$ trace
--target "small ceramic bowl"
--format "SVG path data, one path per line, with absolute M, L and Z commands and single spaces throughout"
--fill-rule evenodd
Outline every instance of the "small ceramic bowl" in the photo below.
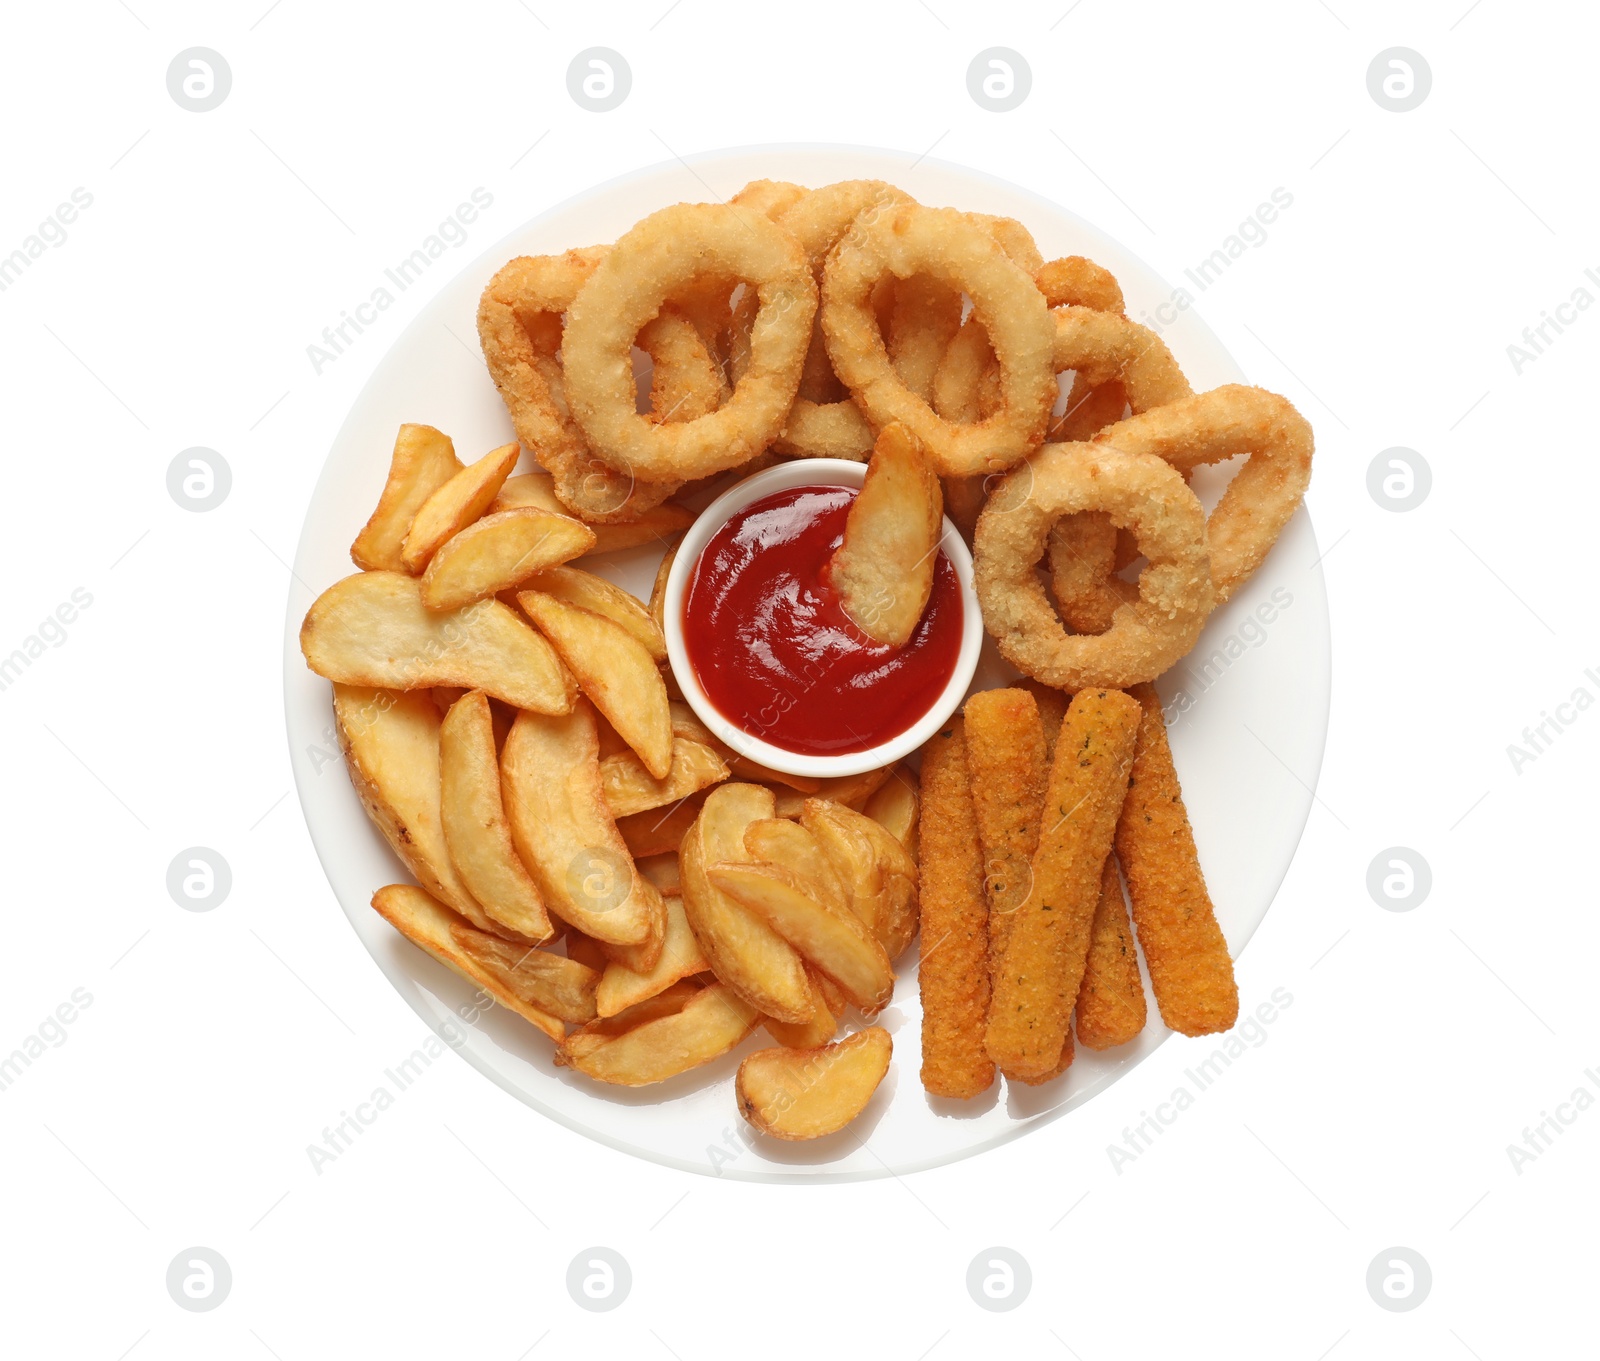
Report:
M 941 549 L 955 570 L 960 587 L 963 610 L 961 643 L 954 671 L 939 698 L 917 722 L 894 738 L 865 750 L 841 754 L 801 754 L 773 744 L 746 732 L 719 712 L 702 689 L 688 655 L 682 629 L 683 602 L 695 568 L 707 544 L 727 520 L 753 502 L 775 493 L 803 486 L 862 486 L 866 465 L 840 459 L 799 459 L 779 464 L 745 479 L 711 503 L 684 535 L 666 583 L 664 597 L 664 625 L 670 665 L 686 701 L 701 720 L 721 741 L 752 760 L 788 774 L 825 778 L 851 775 L 888 765 L 918 749 L 961 704 L 977 667 L 983 638 L 981 614 L 973 583 L 971 552 L 948 517 L 943 522 Z

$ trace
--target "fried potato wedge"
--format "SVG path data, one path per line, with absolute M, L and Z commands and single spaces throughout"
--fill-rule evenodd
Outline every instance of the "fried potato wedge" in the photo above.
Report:
M 677 1012 L 644 1022 L 615 1035 L 586 1030 L 575 1031 L 557 1048 L 556 1063 L 574 1068 L 599 1081 L 633 1087 L 657 1083 L 714 1060 L 740 1043 L 754 1028 L 760 1017 L 757 1011 L 725 985 L 715 984 L 702 989 Z
M 520 456 L 520 447 L 514 442 L 491 451 L 476 462 L 463 468 L 429 496 L 418 510 L 406 534 L 401 551 L 406 569 L 413 573 L 421 572 L 432 556 L 445 541 L 481 517 L 495 498 Z
M 674 738 L 671 765 L 666 778 L 659 780 L 652 776 L 636 753 L 630 750 L 601 759 L 601 772 L 606 801 L 615 819 L 676 802 L 699 790 L 727 779 L 730 770 L 714 749 L 696 742 Z
M 667 581 L 678 551 L 678 545 L 675 544 L 666 551 L 658 567 L 647 606 L 650 616 L 656 627 L 665 636 L 665 592 Z
M 591 552 L 597 554 L 612 552 L 643 545 L 664 544 L 686 530 L 696 517 L 687 508 L 669 501 L 652 508 L 633 521 L 626 523 L 591 524 L 596 540 Z M 554 493 L 552 476 L 542 470 L 507 478 L 490 509 L 494 512 L 525 506 L 530 506 L 561 514 L 569 514 L 568 510 Z
M 645 972 L 636 972 L 620 962 L 610 961 L 601 977 L 595 998 L 599 1016 L 613 1015 L 663 991 L 675 982 L 705 971 L 710 967 L 690 927 L 680 897 L 664 898 L 666 924 L 663 944 L 656 966 Z
M 594 994 L 599 975 L 576 962 L 523 945 L 515 944 L 477 930 L 422 889 L 413 885 L 393 885 L 377 890 L 371 905 L 407 938 L 480 987 L 502 1005 L 520 1015 L 558 1042 L 565 1036 L 564 1020 L 585 1021 L 594 1017 Z
M 664 636 L 644 604 L 629 592 L 599 575 L 570 567 L 554 566 L 534 574 L 527 584 L 528 588 L 606 617 L 624 629 L 642 645 L 656 664 L 668 658 Z
M 834 910 L 850 910 L 842 882 L 812 832 L 793 820 L 773 817 L 752 823 L 745 833 L 745 849 L 755 861 L 778 865 L 807 883 L 808 889 L 824 906 Z
M 681 896 L 681 878 L 677 852 L 666 852 L 635 860 L 640 871 L 665 897 Z
M 518 591 L 518 604 L 551 643 L 584 692 L 639 757 L 652 777 L 665 780 L 671 772 L 673 753 L 668 697 L 660 674 L 646 649 L 636 638 L 610 618 L 539 591 Z
M 896 767 L 891 765 L 854 775 L 820 779 L 810 794 L 815 797 L 825 799 L 859 811 L 866 803 L 889 779 Z M 780 791 L 776 812 L 777 816 L 799 818 L 804 797 L 796 798 Z M 792 789 L 799 789 L 791 782 L 787 781 Z
M 601 1017 L 586 1024 L 583 1029 L 588 1034 L 612 1036 L 620 1035 L 645 1022 L 676 1014 L 704 988 L 701 983 L 685 979 L 671 985 L 662 991 L 609 1017 Z
M 405 866 L 432 896 L 485 932 L 506 931 L 478 904 L 450 857 L 442 825 L 440 717 L 428 692 L 396 692 L 335 684 L 333 688 L 335 724 L 351 780 L 369 816 Z
M 918 926 L 918 864 L 900 842 L 874 820 L 846 806 L 824 799 L 807 799 L 802 808 L 800 825 L 814 836 L 844 886 L 851 909 L 870 927 L 892 961 L 899 957 L 915 937 Z
M 423 504 L 462 469 L 450 438 L 431 426 L 405 423 L 399 427 L 387 479 L 374 512 L 351 546 L 351 561 L 364 570 L 407 571 L 402 548 L 408 530 Z
M 941 483 L 918 438 L 905 426 L 895 421 L 878 433 L 862 487 L 849 510 L 842 544 L 832 557 L 829 572 L 845 613 L 872 639 L 890 646 L 903 647 L 917 627 L 930 597 L 942 529 L 943 507 Z
M 617 819 L 616 826 L 631 854 L 638 859 L 668 853 L 677 853 L 685 836 L 698 817 L 709 791 L 701 791 L 672 806 L 655 809 Z
M 847 1004 L 841 992 L 809 964 L 806 972 L 813 992 L 814 1014 L 809 1021 L 798 1024 L 782 1022 L 770 1017 L 763 1017 L 763 1023 L 767 1031 L 778 1044 L 790 1049 L 810 1049 L 829 1043 L 837 1032 L 839 1020 Z
M 825 1047 L 806 1050 L 774 1048 L 757 1051 L 743 1059 L 736 1078 L 736 1093 L 740 1114 L 758 1131 L 783 1140 L 806 1140 L 835 1133 L 853 1121 L 865 1108 L 887 1072 L 892 1054 L 892 1038 L 883 1028 L 871 1027 Z
M 606 807 L 601 786 L 593 713 L 587 701 L 579 700 L 570 715 L 552 717 L 524 711 L 515 720 L 501 756 L 502 788 L 514 846 L 540 884 L 547 906 L 564 921 L 605 944 L 641 947 L 641 955 L 629 962 L 643 972 L 655 966 L 665 931 L 665 909 L 658 891 L 638 872 Z
M 568 957 L 581 963 L 593 970 L 598 976 L 602 975 L 610 962 L 603 949 L 600 942 L 578 930 L 569 926 L 564 932 Z
M 901 763 L 879 790 L 866 801 L 862 811 L 897 839 L 915 861 L 916 856 L 918 819 L 920 803 L 918 775 L 907 766 Z
M 877 1013 L 893 998 L 894 971 L 881 943 L 858 917 L 842 904 L 825 904 L 814 889 L 815 879 L 805 878 L 782 866 L 769 863 L 713 863 L 706 869 L 711 885 L 761 917 L 808 962 L 835 981 L 850 1001 L 867 1016 Z
M 452 612 L 435 613 L 422 606 L 418 581 L 401 573 L 373 571 L 349 576 L 324 591 L 309 609 L 300 631 L 300 646 L 312 671 L 338 683 L 401 690 L 418 690 L 444 684 L 479 689 L 516 707 L 553 715 L 570 711 L 575 689 L 550 643 L 507 606 L 496 600 L 485 600 Z
M 529 940 L 546 940 L 554 933 L 538 886 L 515 850 L 503 807 L 500 770 L 489 700 L 482 691 L 470 691 L 452 706 L 439 728 L 442 827 L 449 856 L 464 883 L 489 917 Z
M 757 914 L 719 889 L 708 876 L 710 865 L 735 864 L 750 860 L 743 839 L 749 824 L 772 815 L 772 791 L 751 783 L 720 784 L 708 795 L 695 822 L 684 837 L 680 857 L 684 905 L 690 925 L 718 979 L 763 1013 L 789 1023 L 805 1023 L 813 1014 L 812 992 L 799 954 Z
M 434 553 L 421 577 L 421 598 L 425 607 L 434 611 L 454 609 L 520 585 L 534 574 L 582 555 L 594 545 L 594 532 L 579 520 L 530 507 L 487 515 L 452 536 Z
M 796 791 L 815 792 L 823 782 L 815 777 L 792 775 L 774 770 L 739 753 L 718 738 L 700 721 L 688 704 L 680 699 L 674 699 L 669 706 L 674 737 L 698 742 L 715 750 L 727 764 L 732 774 L 742 781 L 766 784 L 783 784 Z

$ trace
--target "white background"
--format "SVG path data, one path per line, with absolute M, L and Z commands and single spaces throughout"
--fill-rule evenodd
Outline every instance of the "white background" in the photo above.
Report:
M 1595 713 L 1586 711 L 1519 774 L 1506 749 L 1597 669 L 1590 566 L 1595 439 L 1585 402 L 1600 344 L 1600 312 L 1586 311 L 1518 375 L 1506 348 L 1600 270 L 1592 164 L 1594 19 L 1573 6 L 1448 3 L 1073 4 L 811 3 L 798 9 L 696 0 L 585 7 L 493 0 L 455 6 L 102 2 L 12 9 L 0 63 L 6 148 L 0 255 L 17 247 L 80 185 L 94 202 L 0 297 L 10 581 L 0 601 L 0 656 L 82 587 L 93 601 L 1 696 L 10 906 L 0 993 L 0 1055 L 83 988 L 94 1000 L 0 1096 L 6 1174 L 4 1331 L 15 1354 L 82 1357 L 575 1356 L 1026 1356 L 1519 1357 L 1567 1350 L 1586 1333 L 1599 1113 L 1589 1108 L 1520 1170 L 1506 1150 L 1600 1069 L 1592 1002 Z M 305 349 L 479 185 L 495 199 L 454 256 L 462 263 L 524 219 L 612 174 L 722 146 L 795 141 L 861 142 L 971 165 L 1051 197 L 1123 239 L 1176 284 L 1281 185 L 1295 201 L 1198 304 L 1253 380 L 1291 396 L 1318 431 L 1312 505 L 1333 606 L 1335 708 L 1316 810 L 1279 900 L 1239 964 L 1246 1008 L 1284 987 L 1294 998 L 1265 1039 L 1120 1172 L 1106 1150 L 1177 1086 L 1200 1052 L 1173 1041 L 1098 1101 L 999 1151 L 908 1179 L 823 1187 L 738 1185 L 636 1162 L 545 1122 L 453 1058 L 436 1064 L 320 1176 L 305 1153 L 425 1035 L 336 910 L 290 790 L 279 681 L 280 632 L 299 521 L 332 433 L 387 344 L 456 266 L 448 257 L 318 376 Z M 196 844 L 226 857 L 234 888 L 215 912 L 180 912 L 164 887 L 168 862 Z M 587 113 L 567 95 L 567 62 L 596 44 L 626 56 L 634 88 L 615 112 Z M 996 1244 L 1027 1258 L 1033 1294 L 1010 1314 L 979 1310 L 964 1287 L 969 1262 Z M 628 1259 L 633 1293 L 614 1313 L 581 1311 L 564 1284 L 569 1261 L 598 1244 Z M 194 515 L 167 496 L 166 466 L 194 444 L 220 450 L 234 473 L 226 503 Z M 1434 888 L 1414 912 L 1380 911 L 1364 886 L 1373 856 L 1399 844 L 1427 858 Z M 169 1261 L 198 1244 L 227 1259 L 234 1286 L 213 1313 L 180 1311 L 164 1286 Z M 1368 62 L 1396 44 L 1424 54 L 1434 87 L 1414 112 L 1388 113 L 1367 94 Z M 1367 494 L 1367 465 L 1391 445 L 1419 450 L 1435 479 L 1422 507 L 1396 515 Z M 993 45 L 1020 51 L 1034 72 L 1030 98 L 1000 115 L 967 96 L 968 62 Z M 1380 1310 L 1365 1288 L 1369 1262 L 1399 1244 L 1431 1264 L 1433 1292 L 1413 1313 Z M 167 95 L 167 64 L 192 45 L 222 52 L 234 81 L 220 108 L 197 115 Z

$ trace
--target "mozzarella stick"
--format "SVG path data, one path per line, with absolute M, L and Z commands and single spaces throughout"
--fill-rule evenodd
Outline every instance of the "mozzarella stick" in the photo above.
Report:
M 919 982 L 922 1007 L 922 1084 L 931 1094 L 967 1099 L 987 1089 L 993 1083 L 994 1067 L 983 1047 L 990 992 L 987 917 L 981 850 L 973 804 L 962 721 L 958 718 L 923 746 L 919 827 L 921 920 Z
M 1128 883 L 1135 930 L 1144 954 L 1159 1012 L 1169 1029 L 1191 1036 L 1227 1031 L 1237 1021 L 1238 997 L 1231 959 L 1204 881 L 1172 757 L 1159 699 L 1153 687 L 1145 683 L 1129 690 L 1143 710 L 1127 797 L 1116 830 L 1116 851 Z
M 1032 678 L 1024 678 L 1017 684 L 1034 696 L 1039 712 L 1043 728 L 1045 743 L 1046 774 L 1047 778 L 1054 753 L 1054 747 L 1070 698 L 1065 692 L 1046 685 Z
M 1102 872 L 1126 789 L 1141 713 L 1139 704 L 1118 690 L 1083 690 L 1072 700 L 1057 741 L 1029 895 L 1010 930 L 987 1029 L 986 1049 L 1003 1070 L 1022 1079 L 1048 1077 L 1059 1065 L 1086 963 Z
M 983 691 L 970 697 L 964 708 L 965 737 L 974 808 L 982 850 L 988 908 L 988 956 L 991 982 L 1000 965 L 1009 928 L 1028 893 L 1033 855 L 1037 847 L 1047 774 L 1044 731 L 1034 696 L 1019 688 Z
M 1147 1005 L 1116 857 L 1108 854 L 1104 864 L 1083 981 L 1076 1000 L 1076 1036 L 1088 1049 L 1103 1050 L 1129 1042 L 1143 1029 L 1147 1016 Z

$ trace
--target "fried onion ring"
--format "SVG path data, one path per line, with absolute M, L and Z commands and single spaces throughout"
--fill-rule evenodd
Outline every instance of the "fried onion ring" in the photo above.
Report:
M 797 242 L 760 214 L 721 204 L 681 204 L 655 212 L 631 228 L 596 267 L 569 308 L 561 349 L 568 404 L 594 452 L 612 467 L 641 479 L 688 480 L 738 466 L 761 454 L 780 431 L 798 385 L 816 305 L 816 287 Z M 718 409 L 682 423 L 655 424 L 636 413 L 630 352 L 634 337 L 680 289 L 706 275 L 740 279 L 756 293 L 759 308 L 751 330 L 749 363 L 727 401 Z
M 1090 443 L 1044 446 L 998 484 L 980 516 L 974 538 L 975 585 L 986 627 L 1006 659 L 1023 672 L 1056 688 L 1120 687 L 1157 677 L 1191 649 L 1214 603 L 1203 507 L 1175 468 L 1154 455 Z M 1100 635 L 1069 635 L 1057 618 L 1034 568 L 1044 553 L 1050 527 L 1064 515 L 1104 511 L 1116 525 L 1130 527 L 1149 562 L 1139 580 L 1139 598 L 1119 606 L 1109 629 Z
M 1029 274 L 1008 256 L 985 224 L 957 211 L 909 204 L 858 218 L 830 255 L 824 275 L 822 324 L 834 369 L 877 428 L 899 420 L 912 428 L 944 476 L 1000 471 L 1021 461 L 1042 440 L 1056 388 L 1051 362 L 1055 338 L 1048 308 Z M 988 419 L 965 425 L 951 424 L 906 385 L 894 369 L 870 303 L 874 286 L 886 275 L 902 280 L 924 274 L 966 294 L 1000 354 L 1002 404 Z

